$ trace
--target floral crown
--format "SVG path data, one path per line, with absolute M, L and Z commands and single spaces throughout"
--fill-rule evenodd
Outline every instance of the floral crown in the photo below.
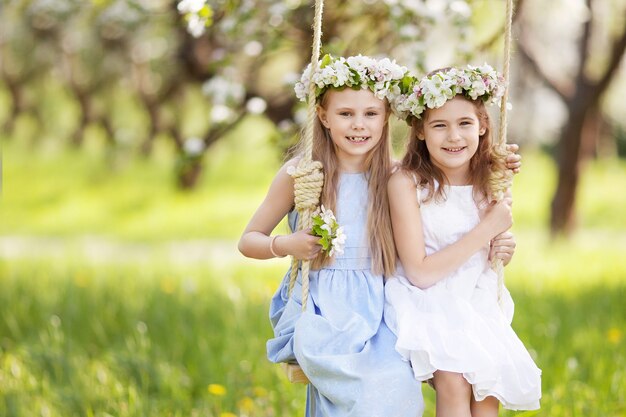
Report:
M 460 94 L 471 100 L 481 99 L 486 104 L 498 103 L 505 91 L 506 85 L 505 79 L 489 65 L 485 64 L 483 66 L 477 67 L 469 65 L 465 68 L 452 68 L 439 70 L 420 79 L 414 79 L 406 93 L 399 95 L 391 102 L 393 111 L 403 120 L 411 117 L 420 118 L 426 108 L 433 109 L 443 106 L 445 102 Z
M 411 79 L 406 68 L 387 58 L 377 59 L 361 55 L 335 58 L 327 54 L 319 62 L 319 66 L 313 74 L 310 63 L 304 71 L 300 80 L 295 85 L 295 92 L 298 99 L 306 102 L 311 82 L 315 83 L 315 99 L 319 98 L 324 92 L 330 88 L 340 89 L 349 87 L 355 90 L 369 88 L 378 99 L 387 99 L 391 103 L 402 93 L 401 88 L 403 83 L 405 84 L 404 91 L 407 88 Z

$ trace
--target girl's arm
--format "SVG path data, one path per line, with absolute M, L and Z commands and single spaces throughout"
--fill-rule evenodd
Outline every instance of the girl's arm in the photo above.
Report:
M 293 179 L 286 171 L 291 166 L 296 166 L 298 161 L 294 159 L 289 161 L 279 170 L 272 183 L 265 198 L 249 222 L 240 239 L 238 246 L 241 253 L 247 257 L 259 259 L 267 259 L 275 257 L 270 248 L 271 243 L 275 254 L 279 256 L 292 255 L 299 259 L 311 259 L 315 257 L 321 248 L 318 237 L 310 235 L 307 230 L 285 235 L 278 235 L 272 240 L 271 233 L 292 208 L 294 203 Z
M 508 200 L 495 204 L 477 226 L 455 243 L 433 254 L 426 256 L 423 228 L 414 182 L 402 171 L 398 171 L 391 176 L 388 186 L 390 209 L 394 239 L 399 257 L 407 278 L 414 285 L 420 288 L 428 288 L 457 269 L 498 234 L 507 230 L 512 224 L 511 208 Z

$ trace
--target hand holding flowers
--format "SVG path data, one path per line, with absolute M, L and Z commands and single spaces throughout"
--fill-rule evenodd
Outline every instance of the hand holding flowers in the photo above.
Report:
M 326 209 L 323 205 L 317 210 L 313 214 L 311 219 L 313 224 L 312 229 L 312 234 L 320 238 L 319 243 L 326 254 L 331 257 L 335 254 L 343 254 L 346 237 L 342 227 L 340 227 L 331 209 Z

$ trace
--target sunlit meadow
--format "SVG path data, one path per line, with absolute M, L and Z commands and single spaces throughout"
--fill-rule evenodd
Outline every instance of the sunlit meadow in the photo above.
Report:
M 0 250 L 0 416 L 157 416 L 259 417 L 303 415 L 305 386 L 289 384 L 279 368 L 265 359 L 265 341 L 271 334 L 267 311 L 270 298 L 287 266 L 287 259 L 264 262 L 244 259 L 236 250 L 236 240 L 261 199 L 281 159 L 263 136 L 252 134 L 263 121 L 253 119 L 211 149 L 200 188 L 192 192 L 175 191 L 168 148 L 162 145 L 150 160 L 130 159 L 122 152 L 107 151 L 94 131 L 85 149 L 68 151 L 49 138 L 41 141 L 3 138 L 3 187 Z M 579 195 L 579 230 L 570 241 L 550 241 L 545 230 L 550 196 L 554 186 L 554 167 L 546 156 L 524 149 L 524 172 L 515 179 L 514 204 L 518 250 L 505 275 L 516 304 L 515 328 L 543 371 L 542 409 L 532 413 L 501 412 L 502 416 L 626 416 L 626 219 L 622 213 L 626 204 L 626 163 L 617 161 L 589 163 Z M 434 416 L 433 390 L 424 385 L 427 417 Z

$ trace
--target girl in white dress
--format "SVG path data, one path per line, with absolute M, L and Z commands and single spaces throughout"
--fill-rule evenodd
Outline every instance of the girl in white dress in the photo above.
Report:
M 509 293 L 505 288 L 498 303 L 497 274 L 490 268 L 489 242 L 510 228 L 512 221 L 510 198 L 492 204 L 488 182 L 493 161 L 490 120 L 485 105 L 496 101 L 504 91 L 503 80 L 486 64 L 482 67 L 450 68 L 435 71 L 414 84 L 410 91 L 394 102 L 396 112 L 406 115 L 412 126 L 408 150 L 399 170 L 392 175 L 387 185 L 394 238 L 400 262 L 396 275 L 389 277 L 385 287 L 385 320 L 397 337 L 396 350 L 410 363 L 417 381 L 430 381 L 436 390 L 437 416 L 497 416 L 500 402 L 506 408 L 516 410 L 538 409 L 541 395 L 540 371 L 511 327 L 513 303 Z

